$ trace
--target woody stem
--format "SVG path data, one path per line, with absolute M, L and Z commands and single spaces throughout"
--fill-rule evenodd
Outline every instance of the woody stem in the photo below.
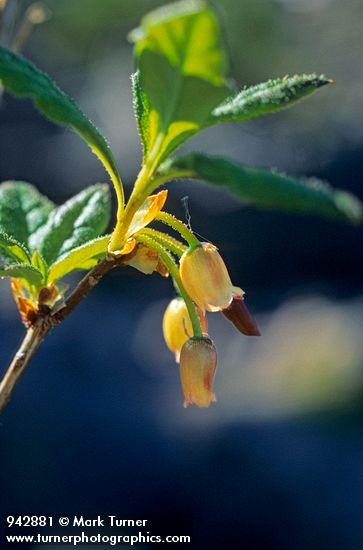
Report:
M 30 360 L 51 328 L 51 324 L 45 322 L 45 320 L 40 318 L 28 329 L 25 337 L 21 345 L 15 355 L 7 371 L 0 384 L 0 412 L 4 409 L 8 403 L 11 397 L 16 385 L 26 368 Z
M 108 272 L 127 263 L 136 252 L 135 249 L 131 254 L 119 257 L 110 256 L 103 260 L 89 272 L 85 276 L 69 296 L 61 309 L 54 311 L 48 308 L 40 311 L 36 320 L 27 330 L 25 337 L 0 383 L 0 412 L 3 411 L 10 400 L 17 384 L 33 356 L 46 336 L 51 330 L 55 326 L 64 321 L 69 315 L 83 300 Z

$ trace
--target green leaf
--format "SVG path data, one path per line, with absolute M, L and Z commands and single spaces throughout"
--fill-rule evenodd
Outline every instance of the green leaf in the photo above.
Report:
M 44 225 L 55 206 L 51 201 L 39 193 L 35 187 L 27 183 L 18 181 L 8 181 L 0 184 L 0 229 L 10 237 L 30 250 L 29 242 L 30 236 L 38 230 L 40 226 Z M 23 260 L 27 261 L 24 256 Z
M 140 71 L 138 71 L 131 76 L 134 111 L 138 125 L 139 133 L 143 146 L 144 154 L 147 155 L 149 147 L 148 144 L 152 139 L 150 135 L 150 105 L 147 96 L 141 88 L 140 79 Z
M 135 45 L 138 70 L 133 80 L 134 106 L 144 147 L 145 161 L 151 157 L 160 161 L 187 139 L 205 127 L 214 108 L 231 94 L 226 81 L 226 62 L 218 22 L 214 14 L 203 1 L 187 0 L 161 8 L 149 14 L 142 20 L 141 27 L 132 32 L 130 36 Z
M 89 119 L 85 116 L 72 99 L 62 92 L 49 77 L 21 56 L 3 47 L 0 47 L 0 78 L 5 89 L 9 92 L 21 97 L 31 98 L 38 109 L 48 118 L 54 122 L 72 127 L 86 142 L 101 161 L 110 175 L 120 199 L 123 198 L 122 183 L 118 173 L 113 155 L 106 140 Z
M 49 281 L 55 281 L 75 270 L 80 269 L 89 269 L 98 263 L 97 262 L 106 256 L 108 245 L 111 235 L 107 235 L 94 240 L 93 240 L 65 254 L 51 266 L 48 278 Z
M 42 275 L 45 281 L 46 280 L 48 272 L 48 266 L 45 260 L 38 250 L 34 250 L 36 251 L 33 253 L 31 261 L 32 261 L 32 265 L 38 269 L 42 274 Z
M 247 167 L 223 158 L 209 156 L 197 153 L 192 153 L 186 156 L 172 159 L 164 163 L 159 172 L 170 179 L 180 177 L 204 180 L 227 188 L 245 202 L 258 207 L 284 210 L 292 212 L 298 212 L 338 219 L 355 224 L 361 223 L 363 218 L 363 211 L 361 202 L 355 197 L 349 193 L 339 189 L 334 189 L 327 184 L 316 179 L 297 179 L 272 171 Z
M 97 184 L 82 191 L 57 208 L 52 211 L 46 224 L 30 237 L 30 250 L 38 250 L 48 264 L 52 264 L 64 254 L 81 245 L 97 237 L 104 232 L 109 222 L 111 209 L 110 193 L 107 185 Z
M 4 258 L 13 262 L 14 260 L 23 263 L 30 263 L 30 258 L 28 250 L 21 244 L 7 234 L 0 230 L 0 255 L 4 257 Z
M 230 97 L 213 110 L 210 120 L 211 124 L 228 121 L 236 122 L 249 120 L 264 115 L 282 110 L 292 105 L 306 96 L 312 93 L 321 87 L 332 82 L 323 77 L 315 74 L 303 74 L 269 81 L 246 89 L 234 96 Z
M 8 277 L 22 279 L 26 281 L 31 285 L 33 285 L 37 287 L 41 287 L 43 283 L 43 278 L 41 272 L 36 268 L 28 264 L 11 264 L 13 265 L 0 266 L 0 277 Z

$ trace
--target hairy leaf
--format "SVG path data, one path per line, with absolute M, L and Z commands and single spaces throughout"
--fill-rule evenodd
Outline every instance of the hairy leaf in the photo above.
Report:
M 55 205 L 48 199 L 39 193 L 34 186 L 24 182 L 16 181 L 8 181 L 0 184 L 0 229 L 19 243 L 30 249 L 29 242 L 30 236 L 38 230 L 40 226 L 46 223 L 50 213 L 54 209 Z
M 133 99 L 134 110 L 143 147 L 144 153 L 146 156 L 149 148 L 148 144 L 154 140 L 150 135 L 150 105 L 147 96 L 141 88 L 140 79 L 140 71 L 138 71 L 131 76 Z
M 142 20 L 141 27 L 132 32 L 130 37 L 134 41 L 138 70 L 133 80 L 134 104 L 144 147 L 144 157 L 164 158 L 174 149 L 205 126 L 213 109 L 231 94 L 226 82 L 226 62 L 217 19 L 205 2 L 196 0 L 187 0 L 161 8 L 149 14 Z
M 103 184 L 97 184 L 86 189 L 76 195 L 63 204 L 52 211 L 46 224 L 39 229 L 36 233 L 31 236 L 30 243 L 31 250 L 39 250 L 47 263 L 51 264 L 64 254 L 77 247 L 97 237 L 104 232 L 109 222 L 110 216 L 110 195 L 108 186 Z
M 0 230 L 0 255 L 7 260 L 16 261 L 23 263 L 30 263 L 30 258 L 28 250 L 21 244 L 7 234 Z
M 22 279 L 26 281 L 31 285 L 38 287 L 42 286 L 43 280 L 42 273 L 36 268 L 28 264 L 22 264 L 18 263 L 20 264 L 15 264 L 3 266 L 0 266 L 0 277 L 8 277 Z
M 191 154 L 168 161 L 160 168 L 160 172 L 171 178 L 180 177 L 198 179 L 226 187 L 245 202 L 260 207 L 278 209 L 293 212 L 299 212 L 338 219 L 355 224 L 361 223 L 363 216 L 362 205 L 359 200 L 349 193 L 339 189 L 334 189 L 327 184 L 316 179 L 297 179 L 272 171 L 247 167 L 223 158 L 196 153 Z
M 42 273 L 44 280 L 46 280 L 48 272 L 48 266 L 45 260 L 38 250 L 34 250 L 36 251 L 33 253 L 31 261 L 32 261 L 32 265 L 35 267 Z
M 48 278 L 49 281 L 55 281 L 75 270 L 80 269 L 89 269 L 98 263 L 98 261 L 106 256 L 110 235 L 107 235 L 90 241 L 81 246 L 70 251 L 57 260 L 51 267 Z
M 324 77 L 313 74 L 307 75 L 303 74 L 269 81 L 246 89 L 234 96 L 229 98 L 213 110 L 210 121 L 213 124 L 226 121 L 244 121 L 264 115 L 282 110 L 290 106 L 319 88 L 331 82 Z
M 54 122 L 72 127 L 86 142 L 101 161 L 118 189 L 122 188 L 121 182 L 112 153 L 106 140 L 89 119 L 85 116 L 72 99 L 62 92 L 54 82 L 45 74 L 21 56 L 3 47 L 0 47 L 0 78 L 5 89 L 17 96 L 31 98 L 39 110 L 48 118 Z

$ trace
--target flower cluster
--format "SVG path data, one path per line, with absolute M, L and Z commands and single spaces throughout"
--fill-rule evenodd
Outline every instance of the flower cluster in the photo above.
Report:
M 256 336 L 260 334 L 256 324 L 245 304 L 243 297 L 244 293 L 240 288 L 233 286 L 225 264 L 216 247 L 209 243 L 201 243 L 185 251 L 180 260 L 180 277 L 185 290 L 192 299 L 197 309 L 202 329 L 203 335 L 193 337 L 191 333 L 191 325 L 187 309 L 181 298 L 174 299 L 169 305 L 164 316 L 163 326 L 164 338 L 169 348 L 175 353 L 177 362 L 180 358 L 180 373 L 182 386 L 184 394 L 184 406 L 194 404 L 200 407 L 207 407 L 216 400 L 212 387 L 217 364 L 217 355 L 215 346 L 207 333 L 206 311 L 214 312 L 222 311 L 226 318 L 232 322 L 237 329 L 245 335 Z
M 217 354 L 215 346 L 208 333 L 207 312 L 221 312 L 242 333 L 249 336 L 256 336 L 260 334 L 255 321 L 246 307 L 243 290 L 233 285 L 225 264 L 216 247 L 210 243 L 201 243 L 185 224 L 170 214 L 162 211 L 167 197 L 167 190 L 143 198 L 143 185 L 138 185 L 132 194 L 123 217 L 123 225 L 115 231 L 110 244 L 110 253 L 118 255 L 131 255 L 127 263 L 145 274 L 157 272 L 163 276 L 171 276 L 179 296 L 170 302 L 165 312 L 163 320 L 163 336 L 168 347 L 175 355 L 176 361 L 179 365 L 185 405 L 194 404 L 200 407 L 207 407 L 216 400 L 213 390 L 213 384 L 217 363 Z M 165 223 L 181 236 L 187 245 L 166 233 L 148 227 L 153 220 Z

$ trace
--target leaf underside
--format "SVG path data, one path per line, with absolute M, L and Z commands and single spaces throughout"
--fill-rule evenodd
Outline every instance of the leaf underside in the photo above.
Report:
M 73 100 L 64 93 L 47 75 L 21 56 L 5 48 L 0 46 L 0 80 L 7 91 L 17 96 L 32 99 L 37 108 L 49 119 L 56 123 L 72 127 L 85 141 L 101 161 L 113 180 L 121 186 L 121 182 L 112 153 L 106 140 L 90 120 L 86 117 Z
M 31 285 L 38 287 L 42 286 L 43 280 L 42 273 L 36 268 L 28 264 L 22 264 L 18 263 L 4 266 L 0 266 L 0 277 L 8 277 L 22 279 L 26 281 Z
M 183 157 L 177 157 L 168 161 L 160 168 L 160 172 L 171 177 L 182 177 L 201 180 L 224 187 L 248 204 L 262 208 L 277 209 L 287 211 L 318 215 L 340 220 L 354 224 L 358 224 L 362 222 L 363 211 L 361 202 L 355 197 L 349 193 L 339 189 L 335 189 L 326 183 L 316 179 L 298 179 L 273 171 L 248 167 L 224 158 L 210 156 L 199 153 L 192 153 Z

